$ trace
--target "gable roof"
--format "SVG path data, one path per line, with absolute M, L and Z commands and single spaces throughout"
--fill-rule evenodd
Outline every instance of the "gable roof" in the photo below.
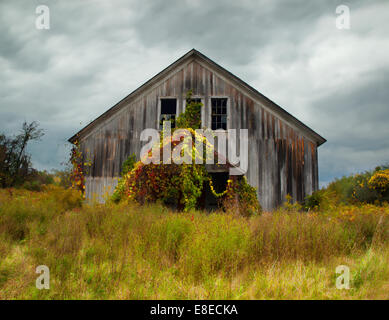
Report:
M 258 100 L 274 113 L 292 124 L 303 131 L 315 141 L 316 141 L 318 147 L 319 146 L 327 141 L 324 138 L 292 115 L 284 109 L 239 78 L 209 58 L 197 50 L 196 49 L 192 49 L 153 77 L 117 103 L 70 138 L 68 141 L 72 143 L 79 137 L 82 137 L 106 119 L 112 115 L 127 103 L 136 98 L 140 94 L 151 87 L 156 83 L 162 79 L 178 66 L 194 59 L 205 64 L 227 78 L 233 80 L 234 84 L 243 89 L 251 95 L 254 100 Z

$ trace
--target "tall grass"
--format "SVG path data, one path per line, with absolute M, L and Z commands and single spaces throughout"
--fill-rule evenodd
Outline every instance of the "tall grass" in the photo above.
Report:
M 220 213 L 206 214 L 202 212 L 176 213 L 158 205 L 145 206 L 105 204 L 82 205 L 77 193 L 53 187 L 44 192 L 0 191 L 0 298 L 69 299 L 98 299 L 102 298 L 137 299 L 194 299 L 321 298 L 388 298 L 389 268 L 387 264 L 389 256 L 389 207 L 364 206 L 340 208 L 336 211 L 321 213 L 305 213 L 281 210 L 250 218 L 246 218 Z M 335 288 L 335 267 L 340 264 L 349 265 L 352 272 L 352 290 L 344 291 Z M 35 268 L 39 265 L 47 265 L 50 270 L 50 290 L 39 290 L 35 288 Z

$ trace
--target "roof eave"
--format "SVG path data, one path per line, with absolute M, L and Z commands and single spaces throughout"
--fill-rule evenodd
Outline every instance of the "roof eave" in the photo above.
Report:
M 102 120 L 108 116 L 121 106 L 122 103 L 137 95 L 139 93 L 145 90 L 175 68 L 175 66 L 188 60 L 194 56 L 198 57 L 212 66 L 215 66 L 228 75 L 242 86 L 257 96 L 268 102 L 272 107 L 275 110 L 286 117 L 286 118 L 291 120 L 296 126 L 305 131 L 316 141 L 317 146 L 324 144 L 327 140 L 292 115 L 283 108 L 238 77 L 203 54 L 195 49 L 191 49 L 190 51 L 175 61 L 167 67 L 133 91 L 101 115 L 87 125 L 70 138 L 67 140 L 71 143 L 75 143 L 76 139 L 84 136 Z
M 77 137 L 81 137 L 87 133 L 87 131 L 91 130 L 100 120 L 106 117 L 111 113 L 115 111 L 115 109 L 119 108 L 121 104 L 130 98 L 134 96 L 140 92 L 146 89 L 160 78 L 162 77 L 171 70 L 178 64 L 183 62 L 186 60 L 191 58 L 198 51 L 192 48 L 189 52 L 182 56 L 167 67 L 158 73 L 129 94 L 106 111 L 98 117 L 92 121 L 70 138 L 67 141 L 73 144 Z

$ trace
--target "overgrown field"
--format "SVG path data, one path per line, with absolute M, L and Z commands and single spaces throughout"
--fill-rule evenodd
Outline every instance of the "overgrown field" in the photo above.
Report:
M 341 205 L 317 212 L 301 212 L 291 204 L 277 211 L 247 218 L 225 213 L 206 214 L 202 212 L 176 213 L 158 205 L 140 207 L 126 204 L 84 205 L 76 192 L 52 186 L 41 192 L 32 192 L 12 189 L 0 190 L 0 299 L 362 299 L 389 299 L 389 205 Z M 351 288 L 347 290 L 337 289 L 335 268 L 339 265 L 347 265 L 351 272 Z M 38 290 L 35 286 L 36 275 L 35 268 L 39 265 L 47 265 L 50 270 L 50 290 Z

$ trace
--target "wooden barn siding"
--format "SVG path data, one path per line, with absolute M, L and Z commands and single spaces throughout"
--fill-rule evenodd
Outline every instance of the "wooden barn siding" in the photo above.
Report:
M 83 149 L 93 162 L 87 181 L 86 187 L 87 197 L 91 198 L 95 193 L 100 194 L 115 182 L 120 173 L 121 167 L 124 160 L 134 152 L 139 159 L 140 150 L 144 142 L 140 142 L 140 132 L 145 128 L 157 128 L 158 116 L 158 101 L 160 97 L 175 97 L 179 100 L 178 108 L 181 113 L 186 92 L 192 88 L 195 95 L 204 97 L 205 126 L 210 128 L 210 96 L 224 96 L 229 98 L 229 128 L 234 128 L 238 130 L 242 128 L 248 129 L 249 135 L 249 167 L 246 175 L 250 184 L 257 187 L 259 200 L 264 209 L 273 209 L 285 201 L 286 195 L 290 194 L 294 200 L 301 201 L 305 196 L 318 188 L 317 148 L 315 143 L 303 136 L 301 132 L 295 130 L 237 89 L 208 69 L 193 61 L 174 73 L 162 83 L 130 103 L 95 129 L 81 140 Z

